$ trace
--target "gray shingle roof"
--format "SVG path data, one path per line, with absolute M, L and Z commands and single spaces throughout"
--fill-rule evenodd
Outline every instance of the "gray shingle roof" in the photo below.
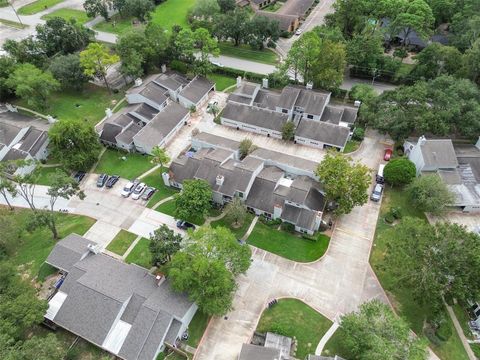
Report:
M 0 144 L 3 144 L 8 146 L 14 140 L 17 135 L 21 130 L 21 128 L 13 125 L 1 122 L 0 123 Z
M 290 26 L 297 20 L 297 16 L 293 15 L 283 14 L 281 14 L 277 12 L 263 11 L 260 10 L 255 13 L 256 16 L 263 16 L 268 18 L 272 20 L 275 20 L 279 22 L 279 29 L 283 31 L 289 31 Z
M 193 103 L 196 104 L 214 87 L 214 83 L 204 77 L 196 76 L 190 83 L 184 87 L 180 93 L 180 95 L 184 97 Z
M 143 89 L 140 92 L 141 95 L 157 104 L 161 104 L 165 102 L 167 99 L 166 90 L 153 82 L 149 82 L 149 83 L 145 85 Z
M 123 132 L 116 136 L 116 138 L 115 138 L 117 142 L 122 142 L 126 144 L 130 144 L 133 142 L 133 138 L 142 128 L 141 126 L 135 123 L 131 123 Z
M 298 97 L 300 96 L 301 90 L 302 89 L 295 87 L 291 86 L 287 86 L 282 89 L 282 90 L 277 106 L 287 109 L 292 109 L 297 101 Z
M 105 123 L 102 130 L 100 137 L 100 139 L 107 142 L 114 143 L 116 142 L 116 136 L 121 133 L 122 129 L 121 126 L 117 125 L 113 123 Z
M 171 102 L 161 111 L 134 136 L 134 141 L 139 141 L 143 144 L 153 147 L 160 144 L 163 140 L 180 122 L 185 121 L 185 117 L 189 114 L 189 111 L 175 102 Z
M 346 127 L 323 122 L 305 119 L 302 119 L 296 129 L 295 136 L 301 137 L 341 147 L 345 146 L 349 136 L 350 129 Z
M 450 139 L 434 139 L 425 141 L 425 144 L 421 145 L 421 149 L 425 164 L 425 166 L 432 167 L 453 168 L 458 165 L 457 159 L 453 145 Z
M 153 359 L 165 335 L 176 336 L 180 328 L 176 322 L 174 328 L 170 329 L 173 319 L 182 320 L 192 306 L 186 295 L 173 292 L 167 280 L 157 285 L 155 277 L 146 270 L 135 265 L 129 265 L 103 254 L 88 253 L 86 257 L 82 255 L 91 241 L 73 234 L 56 244 L 48 258 L 49 263 L 58 267 L 67 268 L 68 274 L 63 284 L 59 290 L 67 295 L 53 319 L 53 322 L 97 345 L 102 346 L 118 319 L 131 325 L 118 353 L 120 357 L 127 359 Z
M 249 344 L 243 344 L 238 360 L 280 360 L 280 350 L 271 348 L 268 348 L 261 346 Z
M 283 126 L 288 120 L 288 115 L 265 109 L 257 108 L 235 103 L 228 103 L 222 112 L 221 117 L 227 119 L 246 124 L 249 124 L 254 126 L 281 132 Z
M 320 115 L 322 113 L 331 93 L 322 92 L 314 90 L 301 89 L 300 93 L 295 104 L 296 107 L 300 107 L 304 109 L 305 113 L 316 115 Z
M 294 15 L 300 17 L 304 16 L 308 9 L 312 7 L 314 2 L 314 0 L 287 0 L 287 1 L 278 11 L 279 13 L 284 14 Z
M 188 79 L 177 73 L 172 71 L 168 71 L 168 72 L 160 74 L 156 77 L 155 77 L 154 81 L 165 88 L 169 90 L 176 91 L 178 90 L 189 82 Z

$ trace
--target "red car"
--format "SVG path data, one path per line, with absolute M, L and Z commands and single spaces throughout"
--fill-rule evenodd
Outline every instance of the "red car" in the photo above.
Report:
M 384 159 L 385 161 L 389 161 L 391 159 L 392 153 L 392 149 L 387 149 L 385 150 Z

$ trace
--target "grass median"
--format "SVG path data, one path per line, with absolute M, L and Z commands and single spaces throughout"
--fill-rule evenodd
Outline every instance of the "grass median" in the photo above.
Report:
M 23 6 L 16 11 L 21 15 L 32 15 L 45 10 L 54 6 L 62 2 L 64 0 L 38 0 Z

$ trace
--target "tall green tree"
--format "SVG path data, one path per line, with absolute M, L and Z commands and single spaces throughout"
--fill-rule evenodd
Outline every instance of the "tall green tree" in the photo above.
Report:
M 297 74 L 301 76 L 305 84 L 313 80 L 316 71 L 315 67 L 317 59 L 320 55 L 320 38 L 313 32 L 305 32 L 298 40 L 294 42 L 285 60 L 285 72 L 292 68 L 295 76 L 295 80 L 297 80 Z
M 353 35 L 352 39 L 348 43 L 346 48 L 348 65 L 349 64 L 360 69 L 360 71 L 366 72 L 370 72 L 375 69 L 380 69 L 382 64 L 382 59 L 384 55 L 383 40 L 380 34 L 376 33 L 372 34 L 365 32 Z
M 202 311 L 210 315 L 223 315 L 232 308 L 233 295 L 236 288 L 235 277 L 247 271 L 250 265 L 251 252 L 249 247 L 239 244 L 234 236 L 228 229 L 221 227 L 216 228 L 202 227 L 196 231 L 189 234 L 189 238 L 186 242 L 185 247 L 174 255 L 167 269 L 167 273 L 173 289 L 182 292 L 187 292 L 189 296 L 199 307 Z
M 478 85 L 480 85 L 480 36 L 479 39 L 475 41 L 471 48 L 468 49 L 465 53 L 465 67 L 468 77 L 474 82 Z
M 251 139 L 245 138 L 240 142 L 239 147 L 240 158 L 242 159 L 249 155 L 250 153 L 254 151 L 257 147 L 255 144 L 254 145 Z
M 220 12 L 222 13 L 226 13 L 230 11 L 233 11 L 236 7 L 236 5 L 235 0 L 217 0 L 218 3 L 220 8 Z
M 217 0 L 197 0 L 194 7 L 192 11 L 192 15 L 196 17 L 203 18 L 209 18 L 220 12 L 220 6 Z
M 445 211 L 447 206 L 452 205 L 454 201 L 454 197 L 440 177 L 437 175 L 424 175 L 414 180 L 407 189 L 412 206 L 421 211 L 432 213 L 438 215 Z
M 14 71 L 15 65 L 15 61 L 12 57 L 8 56 L 0 56 L 0 101 L 6 101 L 9 97 L 13 95 L 13 91 L 11 87 L 7 82 L 10 75 Z
M 295 134 L 295 129 L 296 129 L 295 125 L 293 121 L 287 121 L 282 127 L 282 139 L 288 141 L 293 141 Z
M 59 340 L 55 334 L 50 333 L 45 336 L 34 336 L 26 340 L 14 347 L 12 347 L 7 350 L 5 360 L 60 360 L 64 359 L 66 352 L 64 344 Z
M 80 53 L 80 62 L 84 70 L 85 75 L 92 77 L 97 76 L 103 79 L 106 87 L 110 93 L 110 87 L 108 83 L 107 76 L 107 71 L 109 67 L 121 60 L 117 54 L 111 54 L 107 48 L 103 44 L 95 43 L 90 43 L 86 49 Z
M 246 217 L 247 213 L 246 207 L 240 198 L 234 197 L 232 201 L 228 203 L 225 209 L 225 217 L 227 221 L 231 223 L 234 227 L 238 227 L 242 225 Z
M 264 16 L 254 16 L 249 23 L 249 31 L 250 35 L 248 41 L 251 47 L 255 49 L 262 50 L 265 43 L 269 47 L 273 48 L 276 46 L 275 43 L 280 37 L 280 33 L 279 22 L 276 20 L 270 19 Z
M 463 61 L 461 52 L 452 46 L 445 46 L 438 43 L 432 43 L 415 56 L 416 62 L 414 69 L 412 71 L 411 75 L 416 78 L 433 79 L 441 75 L 454 75 L 459 73 L 462 69 L 462 67 L 458 65 Z
M 85 85 L 89 80 L 90 78 L 84 74 L 83 69 L 80 63 L 80 59 L 78 54 L 71 54 L 67 55 L 60 55 L 53 58 L 48 69 L 52 74 L 60 83 L 63 89 L 73 89 L 77 91 L 82 90 Z
M 344 44 L 331 41 L 327 39 L 323 39 L 320 44 L 319 51 L 319 55 L 315 62 L 313 78 L 315 86 L 319 88 L 331 90 L 338 88 L 342 84 L 346 65 L 346 52 Z
M 123 12 L 138 19 L 140 22 L 144 23 L 151 18 L 151 12 L 156 8 L 152 0 L 126 0 L 124 6 Z
M 415 300 L 427 306 L 437 312 L 443 308 L 443 297 L 448 295 L 465 302 L 469 299 L 478 297 L 480 290 L 480 281 L 476 275 L 480 269 L 480 240 L 479 236 L 456 224 L 444 223 L 429 224 L 424 220 L 406 217 L 394 228 L 394 236 L 386 236 L 387 242 L 385 265 L 396 280 L 395 286 L 400 286 L 411 290 Z
M 8 169 L 10 165 L 8 161 L 2 161 L 0 164 L 0 192 L 10 210 L 14 210 L 14 208 L 9 201 L 9 197 L 17 197 L 17 190 L 15 184 L 13 183 L 8 175 Z
M 152 257 L 152 263 L 155 265 L 159 265 L 171 260 L 171 258 L 176 252 L 180 250 L 182 240 L 182 236 L 176 233 L 164 224 L 154 231 L 150 236 L 149 249 L 151 253 Z
M 207 215 L 210 208 L 211 208 L 212 192 L 210 185 L 205 180 L 199 179 L 192 179 L 183 181 L 183 187 L 181 193 L 177 195 L 175 199 L 176 203 L 175 217 L 181 219 L 189 219 L 195 216 L 201 215 L 203 217 Z
M 398 34 L 403 31 L 404 38 L 403 43 L 404 46 L 408 45 L 408 39 L 411 33 L 415 31 L 417 35 L 425 39 L 432 33 L 432 29 L 434 22 L 434 18 L 431 7 L 423 0 L 411 0 L 413 1 L 406 2 L 404 7 L 392 21 L 390 27 L 392 34 Z
M 106 21 L 110 21 L 109 10 L 113 7 L 113 3 L 109 0 L 85 0 L 83 4 L 83 6 L 88 16 L 93 18 L 97 16 L 102 16 L 105 20 Z
M 377 300 L 373 300 L 361 305 L 359 311 L 342 316 L 341 326 L 343 335 L 341 342 L 352 358 L 360 360 L 395 360 L 399 359 L 408 360 L 422 360 L 427 359 L 426 343 L 425 340 L 416 337 L 411 331 L 407 322 L 393 313 L 389 306 Z
M 229 12 L 218 17 L 214 31 L 216 37 L 221 40 L 225 40 L 232 39 L 235 46 L 239 46 L 242 42 L 246 42 L 249 32 L 249 23 L 250 17 L 249 13 L 245 10 L 237 7 L 235 10 Z
M 82 50 L 91 42 L 94 37 L 94 32 L 91 30 L 77 23 L 73 20 L 68 21 L 59 17 L 53 17 L 55 18 L 48 19 L 45 24 L 40 24 L 36 26 L 36 39 L 41 45 L 48 57 L 51 57 L 60 54 L 70 54 Z
M 43 49 L 43 44 L 36 40 L 32 35 L 28 37 L 18 41 L 11 39 L 7 39 L 3 45 L 3 50 L 7 52 L 10 57 L 13 58 L 16 63 L 29 63 L 39 68 L 43 68 L 48 59 L 44 47 Z
M 368 200 L 367 190 L 371 181 L 370 170 L 364 165 L 355 162 L 349 157 L 335 151 L 329 151 L 317 168 L 316 173 L 324 187 L 327 200 L 336 203 L 334 213 L 337 215 L 345 214 L 351 212 L 354 207 L 364 205 Z
M 93 127 L 83 121 L 70 119 L 71 120 L 61 120 L 55 123 L 49 130 L 49 136 L 52 155 L 60 161 L 67 169 L 74 170 L 83 170 L 87 171 L 95 162 L 98 158 L 101 148 L 98 138 L 98 136 Z
M 162 169 L 170 160 L 170 158 L 168 154 L 165 149 L 158 146 L 155 146 L 152 150 L 152 163 L 159 165 Z
M 213 67 L 212 63 L 210 61 L 210 56 L 219 56 L 220 52 L 217 40 L 213 38 L 207 30 L 203 28 L 197 28 L 193 33 L 194 47 L 198 55 L 194 63 L 194 71 L 198 74 L 205 76 L 212 71 Z
M 117 41 L 116 50 L 122 62 L 121 70 L 123 74 L 131 76 L 135 78 L 143 75 L 147 61 L 149 48 L 149 44 L 144 29 L 136 28 L 128 31 L 118 37 Z
M 58 90 L 60 86 L 59 82 L 54 78 L 50 72 L 45 72 L 30 64 L 25 63 L 17 66 L 14 71 L 7 80 L 7 85 L 14 89 L 16 95 L 26 101 L 28 105 L 40 110 L 44 110 L 46 109 L 51 92 Z

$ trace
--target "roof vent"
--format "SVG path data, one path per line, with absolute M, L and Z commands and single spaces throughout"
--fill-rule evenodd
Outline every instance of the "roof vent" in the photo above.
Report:
M 87 247 L 89 251 L 95 254 L 98 254 L 100 252 L 100 248 L 99 245 L 89 244 L 88 243 Z
M 216 178 L 216 185 L 218 186 L 222 186 L 224 182 L 224 176 L 222 175 L 217 175 Z

